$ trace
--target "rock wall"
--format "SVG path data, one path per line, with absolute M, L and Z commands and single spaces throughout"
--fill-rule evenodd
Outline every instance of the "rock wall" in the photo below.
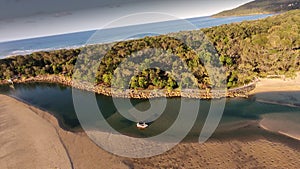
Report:
M 207 91 L 209 90 L 191 89 L 186 89 L 178 90 L 180 89 L 170 90 L 161 89 L 153 90 L 145 90 L 123 89 L 125 90 L 120 89 L 112 88 L 101 85 L 95 85 L 90 83 L 84 82 L 76 82 L 71 79 L 73 78 L 66 77 L 62 75 L 48 75 L 46 76 L 40 76 L 32 77 L 24 79 L 13 79 L 14 84 L 15 83 L 41 82 L 53 83 L 57 83 L 73 87 L 79 89 L 89 91 L 108 96 L 123 98 L 132 98 L 143 99 L 148 98 L 171 97 L 182 97 L 186 98 L 207 99 L 219 98 L 230 97 L 247 97 L 249 92 L 255 89 L 257 83 L 251 83 L 247 85 L 240 87 L 232 89 L 226 90 L 228 89 L 220 90 L 213 90 Z M 9 84 L 9 82 L 5 80 L 1 80 L 0 84 Z

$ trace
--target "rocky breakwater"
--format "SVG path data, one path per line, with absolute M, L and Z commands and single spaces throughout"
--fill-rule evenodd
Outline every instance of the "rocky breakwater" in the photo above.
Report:
M 42 75 L 33 77 L 25 78 L 17 78 L 9 80 L 4 80 L 0 81 L 0 84 L 5 84 L 18 83 L 22 83 L 39 82 L 55 83 L 62 84 L 68 86 L 72 86 L 72 78 L 61 75 L 45 75 L 41 76 Z
M 227 92 L 227 97 L 248 97 L 249 92 L 255 89 L 256 87 L 256 83 L 254 82 L 251 83 L 247 85 L 244 85 L 244 86 L 231 89 L 230 88 Z
M 120 89 L 108 87 L 102 85 L 98 85 L 94 86 L 90 84 L 86 84 L 84 82 L 80 83 L 74 83 L 73 86 L 74 87 L 85 90 L 90 91 L 108 96 L 111 96 L 121 98 L 128 98 L 145 99 L 150 98 L 173 97 L 182 97 L 186 98 L 205 99 L 211 99 L 229 97 L 248 97 L 248 93 L 253 90 L 255 89 L 256 85 L 255 83 L 251 83 L 251 84 L 236 88 L 227 90 L 226 89 L 222 90 L 211 90 L 189 89 L 181 89 L 183 90 L 175 89 L 176 90 L 157 89 L 150 90 L 144 89 Z
M 227 90 L 211 90 L 189 89 L 184 89 L 180 90 L 178 89 L 173 90 L 159 89 L 147 90 L 141 89 L 137 90 L 133 89 L 118 89 L 109 87 L 102 85 L 95 85 L 92 83 L 81 81 L 73 81 L 72 78 L 61 75 L 46 75 L 44 76 L 39 76 L 27 78 L 19 79 L 13 79 L 12 82 L 15 83 L 41 82 L 53 83 L 57 83 L 65 85 L 79 89 L 97 93 L 98 94 L 102 94 L 108 96 L 123 98 L 128 98 L 145 99 L 149 98 L 172 97 L 179 97 L 201 99 L 209 99 L 229 97 L 247 97 L 249 92 L 255 89 L 257 83 L 251 83 L 247 85 L 240 87 Z M 10 84 L 11 82 L 7 80 L 1 80 L 0 84 Z

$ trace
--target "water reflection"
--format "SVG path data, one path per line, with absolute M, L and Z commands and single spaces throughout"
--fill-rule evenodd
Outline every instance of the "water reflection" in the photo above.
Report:
M 0 86 L 0 92 L 3 94 L 9 95 L 24 101 L 30 104 L 52 113 L 54 115 L 67 127 L 73 129 L 80 127 L 80 125 L 75 112 L 72 99 L 72 88 L 56 84 L 40 83 L 29 83 L 27 84 L 15 84 L 15 89 L 13 89 L 8 86 Z M 159 118 L 150 124 L 152 125 L 146 131 L 141 131 L 136 128 L 136 122 L 128 120 L 119 113 L 114 106 L 112 98 L 104 95 L 96 95 L 98 106 L 107 122 L 115 129 L 121 133 L 131 136 L 140 137 L 146 137 L 158 135 L 166 130 L 173 124 L 177 117 L 180 106 L 181 99 L 188 101 L 192 99 L 178 98 L 173 98 L 167 99 L 167 106 L 165 110 Z M 237 98 L 227 99 L 223 116 L 221 121 L 221 125 L 223 124 L 246 120 L 252 120 L 259 119 L 260 115 L 271 113 L 296 112 L 300 112 L 300 107 L 291 107 L 280 105 L 256 102 L 255 100 L 255 96 L 245 99 Z M 198 116 L 196 122 L 189 135 L 198 137 L 210 107 L 210 101 L 201 99 Z M 147 110 L 147 106 L 149 106 L 149 100 L 147 99 L 140 100 L 136 99 L 131 99 L 131 103 L 140 109 Z M 79 91 L 84 95 L 87 91 Z M 98 123 L 100 122 L 95 120 L 94 123 Z M 298 91 L 298 97 L 300 94 Z

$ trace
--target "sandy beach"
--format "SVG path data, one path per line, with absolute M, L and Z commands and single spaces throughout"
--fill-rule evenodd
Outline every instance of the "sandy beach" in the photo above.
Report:
M 300 129 L 297 120 L 299 117 L 298 113 L 285 113 L 282 120 L 282 114 L 269 114 L 262 116 L 260 121 L 237 122 L 226 127 L 226 130 L 219 130 L 220 134 L 207 142 L 203 144 L 191 141 L 181 143 L 169 151 L 163 154 L 149 158 L 141 159 L 124 158 L 113 155 L 96 146 L 87 136 L 84 132 L 73 133 L 62 129 L 55 117 L 48 113 L 4 95 L 0 95 L 0 169 L 13 168 L 33 168 L 46 169 L 59 168 L 63 169 L 74 168 L 83 169 L 112 168 L 116 169 L 137 168 L 192 168 L 251 168 L 255 167 L 262 168 L 297 168 L 300 164 L 300 150 L 299 146 L 300 142 Z M 289 106 L 297 106 L 300 102 L 299 94 L 300 76 L 292 80 L 268 79 L 262 79 L 258 84 L 256 89 L 252 94 L 256 101 L 267 102 L 275 104 L 285 104 Z M 238 138 L 235 133 L 253 133 L 251 134 L 240 134 Z
M 79 133 L 75 134 L 71 132 L 61 129 L 58 124 L 56 118 L 49 114 L 31 106 L 25 104 L 7 96 L 0 95 L 0 146 L 0 169 L 6 169 L 10 168 L 17 169 L 52 169 L 57 168 L 61 169 L 78 168 L 116 168 L 114 169 L 128 168 L 121 160 L 99 148 L 83 133 Z
M 48 113 L 27 105 L 7 96 L 0 95 L 0 101 L 1 107 L 0 112 L 1 132 L 0 169 L 13 168 L 37 168 L 41 169 L 60 168 L 64 169 L 73 168 L 83 169 L 90 168 L 96 169 L 109 168 L 119 169 L 134 168 L 192 168 L 250 168 L 254 167 L 265 168 L 297 168 L 300 164 L 299 155 L 300 157 L 299 142 L 289 138 L 271 133 L 264 135 L 259 134 L 261 130 L 255 123 L 250 123 L 246 126 L 243 125 L 239 128 L 234 128 L 235 132 L 248 132 L 253 134 L 236 138 L 224 132 L 224 138 L 221 137 L 213 139 L 203 144 L 195 142 L 186 142 L 178 145 L 169 151 L 163 154 L 149 158 L 141 159 L 134 159 L 118 157 L 107 152 L 98 147 L 87 137 L 85 133 L 73 133 L 60 128 L 56 119 Z
M 260 79 L 260 80 L 257 84 L 256 88 L 250 94 L 264 93 L 267 92 L 278 92 L 291 91 L 289 92 L 296 91 L 300 91 L 300 71 L 294 79 L 285 78 L 287 79 L 270 78 L 266 78 Z
M 300 112 L 295 113 L 291 113 L 287 112 L 285 113 L 276 113 L 264 115 L 263 114 L 262 119 L 259 124 L 260 124 L 261 127 L 266 130 L 279 133 L 283 135 L 287 136 L 300 141 L 300 127 L 299 122 L 300 116 Z
M 0 115 L 0 146 L 1 144 L 0 154 L 1 158 L 0 163 L 0 168 L 35 168 L 39 167 L 44 168 L 70 168 L 72 164 L 71 163 L 66 150 L 58 135 L 57 131 L 52 124 L 47 122 L 47 121 L 36 114 L 32 113 L 32 110 L 27 106 L 17 101 L 6 96 L 0 96 L 0 110 L 1 114 Z
M 257 102 L 273 104 L 278 104 L 291 107 L 300 107 L 300 73 L 297 73 L 297 77 L 294 79 L 261 79 L 258 83 L 254 91 L 251 92 L 252 96 Z M 300 140 L 300 131 L 299 120 L 300 118 L 299 113 L 288 113 L 290 112 L 282 113 L 278 113 L 274 112 L 273 114 L 268 114 L 261 117 L 262 119 L 259 124 L 263 129 L 273 132 L 279 133 L 286 136 L 290 137 L 294 139 Z

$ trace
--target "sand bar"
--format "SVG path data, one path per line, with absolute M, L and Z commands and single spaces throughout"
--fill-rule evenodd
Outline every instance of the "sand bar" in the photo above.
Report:
M 51 123 L 49 123 L 35 113 L 27 106 L 9 97 L 1 95 L 0 98 L 0 143 L 1 147 L 0 152 L 0 169 L 9 168 L 71 168 L 71 163 L 67 153 L 60 139 L 56 130 Z
M 248 133 L 241 138 L 237 137 L 230 137 L 236 135 L 227 135 L 225 132 L 226 139 L 217 138 L 209 141 L 203 144 L 192 142 L 181 143 L 169 151 L 163 154 L 149 158 L 139 159 L 124 158 L 112 155 L 98 147 L 87 137 L 85 133 L 73 133 L 60 128 L 55 117 L 48 113 L 27 105 L 7 96 L 0 95 L 0 112 L 1 150 L 0 169 L 13 168 L 60 168 L 67 169 L 72 167 L 77 169 L 96 168 L 112 168 L 116 169 L 139 168 L 151 169 L 155 168 L 219 168 L 297 168 L 300 164 L 299 156 L 300 158 L 299 142 L 284 136 L 270 134 L 268 135 L 262 135 L 253 131 L 261 130 L 253 123 L 249 123 L 245 126 L 240 124 L 240 128 L 233 127 L 233 132 Z
M 296 139 L 300 141 L 300 123 L 299 125 L 300 117 L 300 112 L 295 112 L 291 113 L 288 112 L 284 113 L 277 113 L 267 114 L 262 116 L 262 119 L 259 124 L 260 124 L 260 126 L 266 130 L 274 132 L 277 132 L 283 135 Z
M 66 131 L 59 127 L 57 119 L 50 114 L 16 100 L 8 96 L 0 95 L 0 168 L 3 169 L 11 168 L 16 169 L 52 169 L 57 168 L 64 169 L 77 168 L 81 169 L 92 168 L 111 168 L 118 169 L 129 168 L 124 164 L 122 163 L 121 159 L 106 152 L 98 147 L 83 133 L 74 133 Z
M 291 107 L 300 107 L 300 73 L 297 73 L 297 77 L 293 79 L 260 79 L 254 91 L 251 92 L 253 98 L 258 102 L 266 103 L 271 104 L 278 104 Z M 295 139 L 300 140 L 300 123 L 299 125 L 300 117 L 300 113 L 293 113 L 288 112 L 284 113 L 275 113 L 263 115 L 262 119 L 259 123 L 260 127 L 266 130 L 278 133 L 289 137 Z

